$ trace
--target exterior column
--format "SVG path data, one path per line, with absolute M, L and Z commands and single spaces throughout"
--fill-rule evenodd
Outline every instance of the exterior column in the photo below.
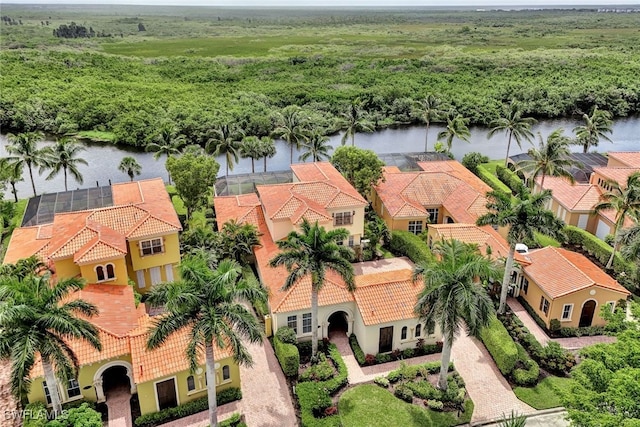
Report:
M 354 323 L 353 319 L 348 319 L 348 328 L 347 335 L 350 336 L 353 332 L 353 323 Z
M 100 379 L 95 380 L 93 384 L 93 385 L 95 389 L 97 398 L 97 402 L 100 403 L 105 402 L 106 400 L 103 389 L 103 382 L 102 378 L 98 378 Z
M 131 369 L 128 366 L 126 369 L 126 374 L 129 379 L 130 383 L 130 392 L 131 394 L 135 394 L 137 391 L 137 386 L 135 382 L 134 381 Z

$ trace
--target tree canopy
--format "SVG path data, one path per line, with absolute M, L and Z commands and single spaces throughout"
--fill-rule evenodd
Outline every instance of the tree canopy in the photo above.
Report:
M 177 192 L 184 202 L 187 212 L 187 217 L 190 217 L 194 210 L 205 206 L 209 203 L 212 187 L 214 185 L 220 166 L 214 158 L 208 155 L 187 150 L 183 155 L 176 157 L 169 157 L 167 160 L 167 169 L 173 178 Z
M 330 161 L 356 189 L 364 198 L 368 197 L 373 186 L 384 180 L 383 173 L 384 164 L 372 150 L 363 149 L 353 146 L 341 146 L 336 149 Z

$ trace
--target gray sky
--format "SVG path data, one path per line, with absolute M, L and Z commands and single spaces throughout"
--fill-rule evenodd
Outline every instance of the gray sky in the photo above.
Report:
M 315 6 L 472 6 L 476 7 L 489 6 L 527 6 L 534 7 L 567 5 L 571 6 L 580 5 L 640 5 L 640 0 L 615 0 L 611 1 L 601 0 L 562 0 L 558 1 L 550 0 L 451 0 L 447 1 L 439 0 L 181 0 L 67 0 L 12 0 L 6 1 L 0 0 L 0 4 L 5 3 L 28 4 L 125 4 L 148 5 L 186 5 L 213 6 Z

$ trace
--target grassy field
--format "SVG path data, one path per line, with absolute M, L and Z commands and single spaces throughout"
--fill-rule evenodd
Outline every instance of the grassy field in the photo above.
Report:
M 521 400 L 534 408 L 539 410 L 553 408 L 562 406 L 562 393 L 568 392 L 570 388 L 572 380 L 568 378 L 563 378 L 551 376 L 542 380 L 539 384 L 532 388 L 526 387 L 517 387 L 513 390 L 517 397 Z

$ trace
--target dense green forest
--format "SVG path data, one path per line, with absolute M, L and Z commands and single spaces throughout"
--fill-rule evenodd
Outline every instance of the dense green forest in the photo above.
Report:
M 305 117 L 326 134 L 345 126 L 340 117 L 357 98 L 364 113 L 377 127 L 421 122 L 416 102 L 433 93 L 473 124 L 487 124 L 499 116 L 504 103 L 517 98 L 526 114 L 538 117 L 565 117 L 589 112 L 595 105 L 618 116 L 640 113 L 640 13 L 618 14 L 590 10 L 506 11 L 477 12 L 473 11 L 403 10 L 238 9 L 149 7 L 61 6 L 36 7 L 3 5 L 2 34 L 0 60 L 0 125 L 4 131 L 41 130 L 57 134 L 90 131 L 118 143 L 144 146 L 169 122 L 191 142 L 204 144 L 217 124 L 237 123 L 247 135 L 269 135 L 274 129 L 277 112 L 291 104 L 302 106 Z M 57 28 L 73 23 L 90 29 L 102 37 L 63 38 L 54 36 Z

